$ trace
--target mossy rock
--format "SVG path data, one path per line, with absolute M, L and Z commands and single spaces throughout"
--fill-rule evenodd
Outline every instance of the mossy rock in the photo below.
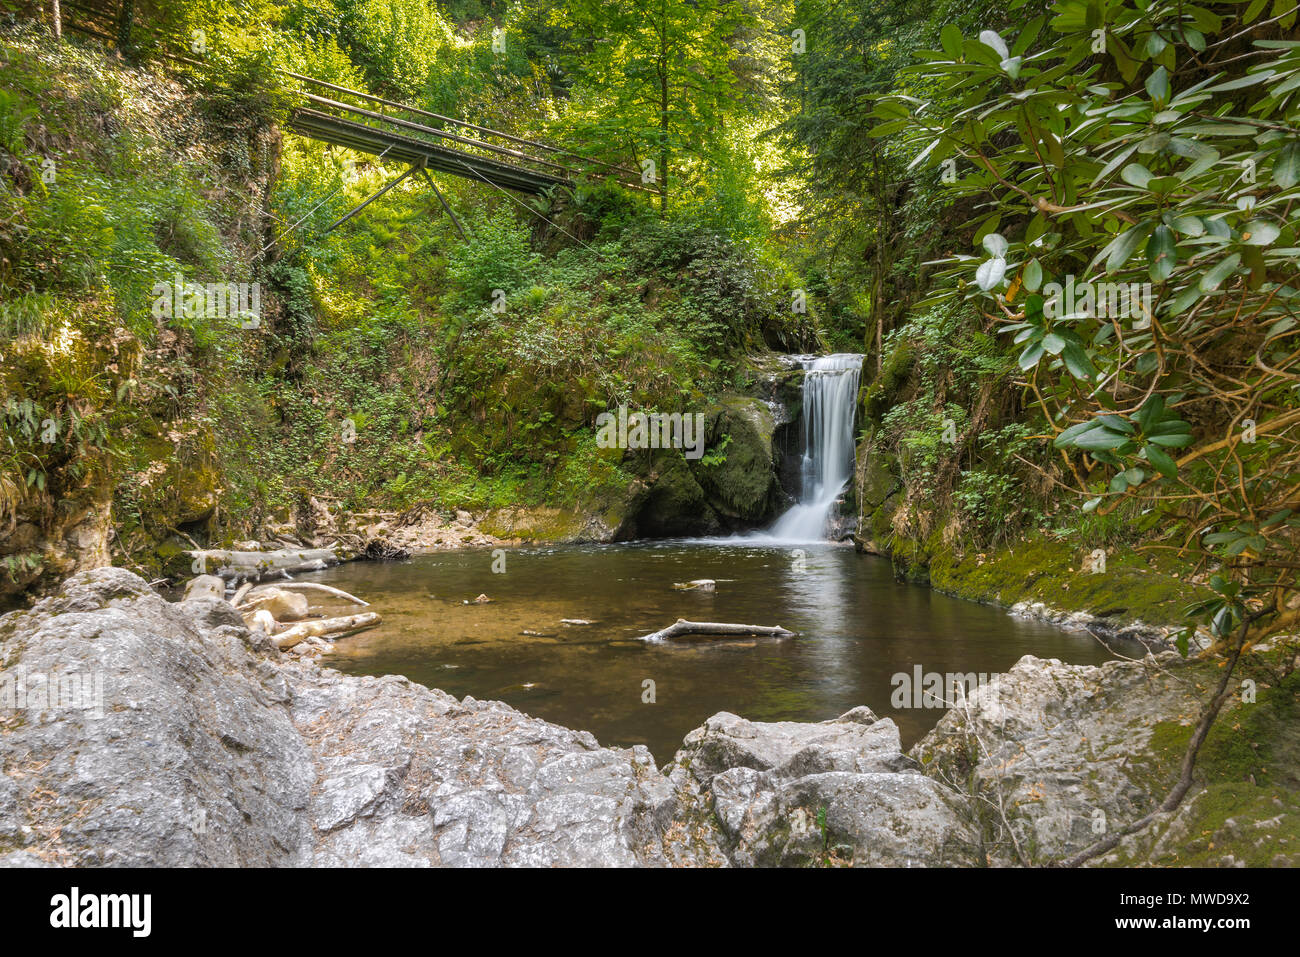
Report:
M 1229 861 L 1249 867 L 1300 866 L 1300 670 L 1278 679 L 1297 650 L 1294 642 L 1281 642 L 1276 650 L 1243 656 L 1234 679 L 1239 688 L 1216 721 L 1198 755 L 1192 789 L 1178 813 L 1138 839 L 1124 844 L 1105 861 L 1109 864 L 1151 864 L 1159 866 L 1222 866 Z M 1154 727 L 1142 768 L 1156 780 L 1174 781 L 1193 729 L 1190 724 L 1169 720 Z M 1202 681 L 1208 689 L 1217 684 L 1218 664 L 1206 662 Z M 1241 690 L 1246 679 L 1256 686 L 1255 701 L 1244 700 Z
M 878 426 L 887 412 L 896 404 L 902 390 L 911 374 L 915 361 L 914 348 L 910 342 L 903 341 L 886 356 L 880 372 L 872 381 L 863 385 L 859 395 L 861 421 L 867 425 Z
M 637 534 L 646 537 L 668 537 L 690 535 L 709 535 L 721 532 L 723 527 L 707 496 L 680 451 L 670 450 L 659 455 L 654 464 L 650 490 L 636 517 Z
M 619 517 L 615 515 L 597 515 L 575 508 L 527 507 L 517 506 L 490 510 L 478 523 L 479 530 L 496 538 L 534 543 L 572 543 L 609 541 L 615 536 Z
M 1107 556 L 1105 570 L 1093 573 L 1084 566 L 1090 550 L 1066 542 L 1029 539 L 985 553 L 961 552 L 934 539 L 927 544 L 925 560 L 932 586 L 959 597 L 1009 606 L 1024 601 L 1037 601 L 1067 612 L 1086 612 L 1101 618 L 1111 617 L 1127 622 L 1139 619 L 1150 625 L 1183 624 L 1183 609 L 1190 603 L 1209 595 L 1208 590 L 1185 580 L 1185 570 L 1175 562 L 1129 550 L 1112 550 Z
M 772 516 L 780 496 L 780 488 L 775 471 L 772 444 L 775 420 L 770 408 L 761 400 L 740 396 L 728 396 L 707 414 L 706 425 L 708 448 L 704 459 L 691 462 L 692 471 L 714 512 L 723 519 L 743 523 L 756 523 Z M 715 453 L 722 460 L 710 463 L 710 453 Z
M 887 453 L 867 451 L 863 449 L 859 453 L 862 462 L 859 498 L 864 514 L 881 507 L 889 499 L 902 489 L 902 482 L 897 473 L 898 468 L 897 457 Z M 870 443 L 864 443 L 868 449 Z

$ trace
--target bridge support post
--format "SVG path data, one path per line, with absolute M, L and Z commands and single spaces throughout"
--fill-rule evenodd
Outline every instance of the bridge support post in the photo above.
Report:
M 424 176 L 436 195 L 442 206 L 454 224 L 456 229 L 462 240 L 467 238 L 464 229 L 441 192 L 436 185 L 426 168 L 421 166 L 420 171 Z
M 413 165 L 399 176 L 345 215 L 327 227 L 326 232 L 331 231 L 354 217 L 372 203 L 380 198 L 390 190 L 398 185 L 422 167 Z

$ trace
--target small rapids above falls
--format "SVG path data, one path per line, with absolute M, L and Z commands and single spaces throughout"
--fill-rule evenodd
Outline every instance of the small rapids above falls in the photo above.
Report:
M 824 541 L 835 505 L 852 476 L 855 458 L 853 430 L 863 355 L 838 353 L 827 356 L 800 358 L 805 371 L 802 412 L 804 451 L 801 467 L 801 488 L 798 502 L 777 519 L 769 529 L 753 537 L 777 543 L 803 543 Z

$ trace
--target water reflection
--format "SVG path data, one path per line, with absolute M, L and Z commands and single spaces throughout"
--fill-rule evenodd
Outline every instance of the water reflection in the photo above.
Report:
M 506 550 L 506 573 L 493 575 L 490 549 L 441 552 L 399 563 L 343 565 L 311 576 L 363 596 L 385 617 L 382 627 L 339 642 L 335 666 L 352 673 L 399 673 L 452 694 L 501 699 L 531 714 L 594 733 L 604 745 L 647 744 L 661 763 L 670 759 L 685 733 L 720 709 L 758 720 L 823 720 L 863 703 L 898 722 L 907 743 L 929 730 L 942 711 L 891 707 L 891 677 L 920 665 L 928 672 L 998 672 L 1028 653 L 1080 663 L 1099 663 L 1109 655 L 1092 637 L 1010 617 L 1001 611 L 895 582 L 888 563 L 833 544 L 786 547 L 676 541 L 669 542 Z M 645 643 L 637 639 L 680 618 L 785 626 L 801 633 L 798 638 Z M 717 591 L 673 589 L 673 583 L 704 578 L 717 579 Z M 655 704 L 642 703 L 646 680 L 654 681 Z M 563 619 L 590 619 L 590 625 L 561 624 Z M 479 593 L 492 601 L 475 605 Z

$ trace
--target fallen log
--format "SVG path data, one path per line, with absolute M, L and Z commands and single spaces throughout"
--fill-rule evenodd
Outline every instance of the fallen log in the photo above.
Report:
M 258 594 L 271 589 L 292 589 L 320 591 L 346 600 L 358 605 L 368 607 L 370 603 L 338 588 L 314 582 L 305 582 L 288 581 L 277 583 L 273 585 L 260 585 L 252 589 L 248 596 L 249 602 Z
M 200 561 L 203 572 L 218 575 L 224 579 L 256 580 L 274 575 L 317 570 L 353 557 L 343 546 L 336 544 L 326 548 L 304 549 L 287 549 L 272 551 L 241 551 L 225 549 L 192 550 L 187 554 Z
M 367 612 L 356 615 L 302 622 L 294 625 L 274 636 L 275 646 L 281 650 L 290 648 L 308 637 L 337 636 L 362 630 L 378 625 L 381 620 L 377 613 Z
M 679 618 L 675 623 L 659 631 L 643 636 L 642 641 L 657 641 L 682 637 L 701 636 L 728 637 L 792 637 L 797 634 L 780 626 L 763 626 L 729 623 L 694 622 Z

